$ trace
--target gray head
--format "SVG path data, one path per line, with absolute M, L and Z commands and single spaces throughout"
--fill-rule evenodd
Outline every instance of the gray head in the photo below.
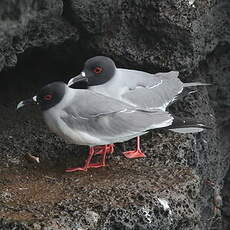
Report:
M 69 81 L 68 86 L 70 86 L 74 88 L 79 88 L 82 83 L 82 81 L 87 81 L 87 86 L 94 86 L 103 84 L 109 81 L 115 75 L 116 69 L 115 62 L 114 64 L 113 60 L 108 57 L 102 56 L 97 56 L 87 60 L 84 65 L 84 69 L 82 70 L 81 74 L 73 78 Z
M 66 84 L 62 82 L 54 82 L 47 85 L 40 89 L 37 95 L 30 99 L 29 99 L 22 101 L 17 105 L 17 109 L 18 109 L 26 105 L 33 104 L 37 104 L 40 108 L 43 111 L 47 110 L 51 108 L 60 102 L 64 96 L 66 88 Z

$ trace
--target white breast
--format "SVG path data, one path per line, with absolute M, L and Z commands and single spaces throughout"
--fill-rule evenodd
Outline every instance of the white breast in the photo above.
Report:
M 68 143 L 82 145 L 91 145 L 91 146 L 95 145 L 99 145 L 101 144 L 101 140 L 87 133 L 81 131 L 75 130 L 73 130 L 68 126 L 66 124 L 61 118 L 64 114 L 63 108 L 67 105 L 65 104 L 69 102 L 74 95 L 74 89 L 73 91 L 72 89 L 67 91 L 64 97 L 61 102 L 56 105 L 48 110 L 43 112 L 43 115 L 44 119 L 50 130 L 62 138 Z

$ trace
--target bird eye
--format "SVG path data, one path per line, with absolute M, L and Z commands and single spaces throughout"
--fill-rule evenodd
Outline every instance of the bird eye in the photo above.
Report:
M 92 71 L 96 73 L 96 74 L 100 74 L 103 70 L 103 68 L 98 66 Z
M 53 96 L 51 94 L 47 94 L 49 95 L 44 96 L 44 100 L 48 100 L 47 101 L 51 100 Z

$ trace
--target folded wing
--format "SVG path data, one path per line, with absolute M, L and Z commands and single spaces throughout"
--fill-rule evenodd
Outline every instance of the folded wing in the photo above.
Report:
M 127 140 L 140 135 L 151 129 L 169 126 L 172 122 L 173 118 L 169 113 L 160 110 L 144 111 L 122 102 L 95 92 L 88 90 L 75 90 L 76 95 L 64 109 L 64 112 L 61 118 L 66 124 L 69 127 L 73 130 L 77 130 L 97 137 L 108 142 L 118 142 Z
M 177 95 L 181 93 L 183 89 L 183 84 L 178 77 L 179 73 L 178 71 L 171 71 L 167 73 L 163 73 L 151 74 L 145 72 L 132 70 L 119 69 L 124 77 L 130 84 L 129 90 L 123 93 L 122 98 L 126 101 L 130 103 L 135 104 L 143 108 L 150 109 L 160 109 L 165 110 L 166 107 L 175 99 Z

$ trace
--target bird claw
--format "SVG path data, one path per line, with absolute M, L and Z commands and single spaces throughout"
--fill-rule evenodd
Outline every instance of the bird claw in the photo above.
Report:
M 106 166 L 105 164 L 99 163 L 92 163 L 90 164 L 89 164 L 88 168 L 98 168 Z
M 84 167 L 78 167 L 76 168 L 70 168 L 65 170 L 65 172 L 69 172 L 82 171 L 87 171 L 88 168 Z

